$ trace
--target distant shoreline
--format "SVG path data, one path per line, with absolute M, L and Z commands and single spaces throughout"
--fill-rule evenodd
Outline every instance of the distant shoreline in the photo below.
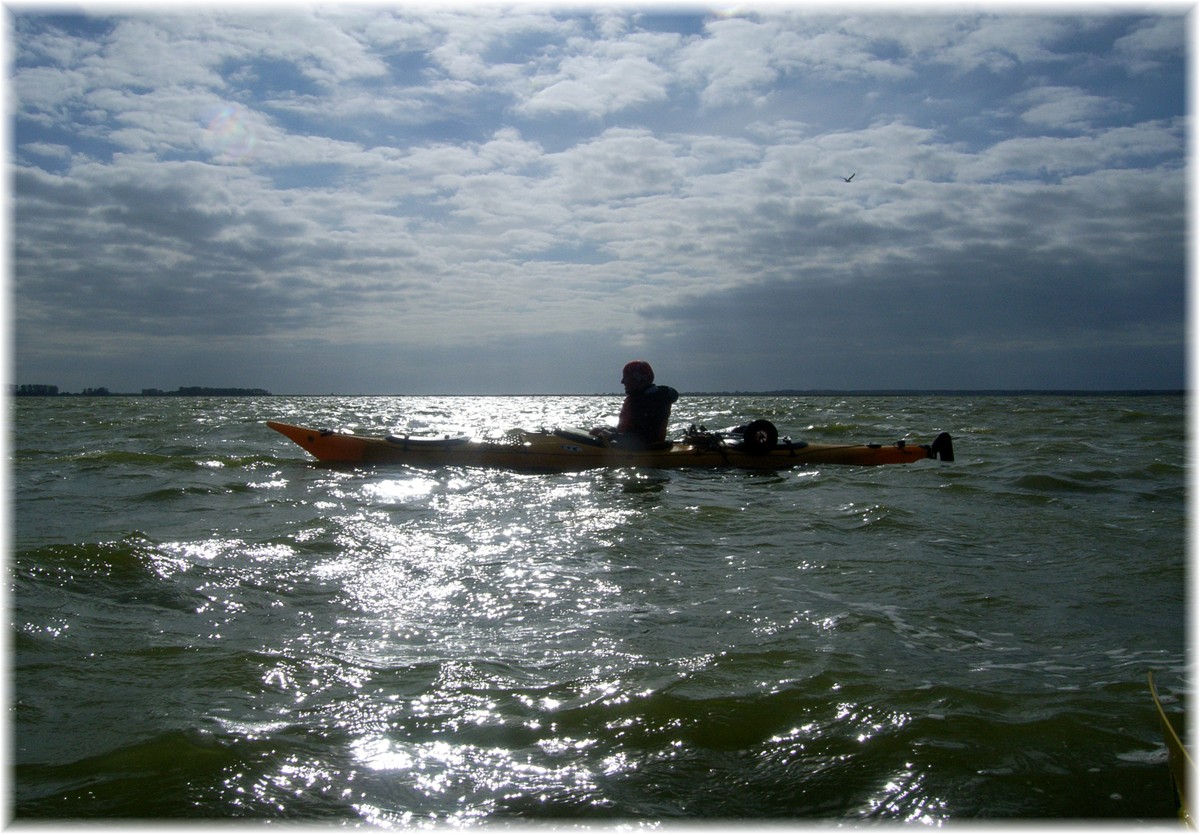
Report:
M 9 395 L 16 397 L 186 397 L 211 396 L 274 396 L 268 390 L 257 388 L 209 387 L 181 387 L 171 392 L 158 389 L 145 389 L 135 393 L 112 392 L 103 387 L 85 389 L 79 393 L 60 392 L 57 386 L 44 384 L 24 384 L 10 386 Z
M 728 395 L 733 396 L 1044 396 L 1048 395 L 1059 396 L 1183 396 L 1188 393 L 1186 389 L 1144 389 L 1128 390 L 1122 389 L 1110 390 L 1088 389 L 879 389 L 861 390 L 823 389 L 795 390 L 788 389 L 772 391 L 744 392 L 740 391 L 695 393 L 704 396 Z
M 681 391 L 681 396 L 700 397 L 915 397 L 931 396 L 952 397 L 993 397 L 1050 396 L 1111 397 L 1182 396 L 1189 394 L 1187 389 L 1120 389 L 1110 390 L 1088 389 L 782 389 L 758 391 Z M 87 397 L 404 397 L 620 397 L 620 392 L 600 392 L 589 394 L 543 393 L 503 394 L 405 393 L 377 394 L 275 394 L 263 389 L 186 387 L 173 391 L 149 390 L 125 393 L 102 390 L 88 390 L 78 393 L 51 391 L 19 391 L 14 387 L 9 396 L 66 398 Z

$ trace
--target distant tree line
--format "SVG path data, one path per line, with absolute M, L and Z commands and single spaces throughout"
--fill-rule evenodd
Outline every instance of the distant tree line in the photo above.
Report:
M 268 396 L 272 393 L 262 388 L 228 388 L 194 387 L 181 387 L 173 392 L 163 392 L 153 389 L 144 389 L 142 393 L 149 396 Z
M 181 387 L 174 391 L 167 391 L 151 388 L 141 390 L 140 396 L 270 396 L 271 392 L 261 388 L 234 388 L 189 386 Z M 41 384 L 10 385 L 10 394 L 14 396 L 35 396 L 39 397 L 54 396 L 73 396 L 67 392 L 60 392 L 58 386 Z M 84 388 L 79 396 L 113 396 L 114 393 L 105 387 Z M 138 396 L 131 394 L 126 394 L 121 396 Z
M 26 384 L 12 387 L 12 394 L 16 396 L 56 396 L 59 392 L 58 387 L 53 385 L 37 384 Z

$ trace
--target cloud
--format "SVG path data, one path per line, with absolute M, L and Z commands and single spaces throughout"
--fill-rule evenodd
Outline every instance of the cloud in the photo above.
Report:
M 1183 121 L 1177 119 L 1166 122 L 1155 121 L 1099 130 L 1083 136 L 1064 137 L 1043 135 L 1002 140 L 983 152 L 971 156 L 969 163 L 964 165 L 964 173 L 972 179 L 992 179 L 1007 176 L 1030 178 L 1068 173 L 1145 165 L 1147 161 L 1172 160 L 1170 167 L 1178 171 L 1185 142 Z
M 1186 28 L 1175 17 L 1156 17 L 1137 22 L 1129 33 L 1116 39 L 1114 43 L 1114 51 L 1125 61 L 1129 72 L 1136 74 L 1156 71 L 1166 63 L 1175 59 L 1183 48 Z
M 946 63 L 963 73 L 982 69 L 992 73 L 1001 73 L 1025 66 L 1031 66 L 1046 69 L 1055 64 L 1063 64 L 1070 60 L 1072 52 L 1061 50 L 1060 45 L 1081 31 L 1099 24 L 1097 18 L 1044 15 L 1021 16 L 1015 15 L 989 15 L 973 20 L 943 21 L 950 29 L 943 35 L 945 47 L 937 53 L 933 60 Z
M 516 105 L 517 112 L 532 116 L 572 113 L 594 119 L 628 108 L 642 106 L 667 100 L 673 76 L 659 62 L 677 48 L 680 39 L 677 35 L 648 33 L 622 34 L 619 40 L 607 39 L 591 42 L 576 38 L 568 41 L 568 47 L 579 51 L 562 57 L 544 72 L 528 80 L 530 90 Z
M 1025 122 L 1037 126 L 1065 131 L 1084 130 L 1092 126 L 1096 120 L 1120 109 L 1121 105 L 1104 96 L 1094 95 L 1074 87 L 1046 86 L 1029 91 L 1016 98 L 1025 108 L 1019 117 Z

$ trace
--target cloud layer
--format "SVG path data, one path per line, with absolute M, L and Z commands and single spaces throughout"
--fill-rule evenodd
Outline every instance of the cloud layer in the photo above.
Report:
M 636 355 L 649 360 L 681 390 L 812 388 L 1183 387 L 1186 334 L 1185 17 L 1166 11 L 1146 15 L 820 14 L 778 7 L 722 16 L 616 10 L 372 7 L 74 15 L 13 11 L 10 98 L 13 122 L 12 298 L 17 382 L 127 390 L 184 385 L 262 386 L 278 392 L 612 392 L 621 364 Z

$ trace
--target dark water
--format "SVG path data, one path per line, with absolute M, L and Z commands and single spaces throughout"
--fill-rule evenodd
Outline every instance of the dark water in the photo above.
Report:
M 958 461 L 872 469 L 826 467 L 780 472 L 613 470 L 550 476 L 470 469 L 335 469 L 321 466 L 261 423 L 269 417 L 366 432 L 460 430 L 496 436 L 512 429 L 612 421 L 619 398 L 71 398 L 11 400 L 12 553 L 10 558 L 12 809 L 17 818 L 276 818 L 395 825 L 545 820 L 805 819 L 811 822 L 1168 818 L 1174 814 L 1161 737 L 1145 680 L 1151 670 L 1178 724 L 1186 696 L 1186 401 L 1180 397 L 916 397 L 682 398 L 676 422 L 726 426 L 765 415 L 785 433 L 815 441 L 928 440 L 943 428 L 955 435 Z

